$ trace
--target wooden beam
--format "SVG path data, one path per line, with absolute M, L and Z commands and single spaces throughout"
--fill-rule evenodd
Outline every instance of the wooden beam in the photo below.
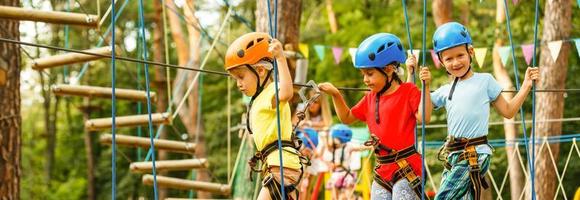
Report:
M 65 12 L 51 11 L 45 11 L 8 6 L 0 6 L 0 18 L 17 20 L 26 21 L 34 21 L 50 23 L 61 24 L 77 25 L 86 26 L 97 28 L 98 26 L 99 16 L 95 15 Z
M 161 187 L 186 190 L 196 190 L 209 192 L 221 194 L 229 196 L 231 192 L 231 186 L 223 184 L 206 182 L 197 181 L 181 179 L 169 177 L 161 176 L 157 175 L 156 177 L 158 186 Z M 153 175 L 147 174 L 142 177 L 142 182 L 147 185 L 153 185 Z
M 104 57 L 99 56 L 77 53 L 66 53 L 64 54 L 56 55 L 32 60 L 31 65 L 32 69 L 39 70 L 71 64 L 86 62 L 101 59 Z M 92 49 L 84 50 L 84 52 L 105 55 L 110 56 L 112 53 L 112 49 L 110 45 L 105 47 L 96 48 Z M 120 55 L 122 51 L 119 47 L 115 46 L 116 55 Z
M 52 85 L 52 90 L 55 95 L 62 96 L 75 96 L 90 97 L 112 98 L 112 88 L 104 87 L 76 85 L 61 84 Z M 121 99 L 135 101 L 147 101 L 147 96 L 145 91 L 134 90 L 128 89 L 121 89 L 117 88 L 115 93 L 117 99 Z M 151 102 L 156 102 L 156 92 L 150 92 Z
M 161 171 L 179 171 L 195 169 L 204 168 L 208 167 L 207 159 L 201 158 L 203 159 L 195 159 L 173 160 L 161 160 L 155 162 L 156 170 Z M 130 168 L 131 172 L 136 173 L 151 173 L 153 167 L 152 162 L 134 162 L 136 163 L 131 163 Z
M 148 114 L 141 114 L 143 115 L 123 116 L 116 117 L 116 127 L 127 127 L 144 126 L 148 124 L 149 119 Z M 112 118 L 100 118 L 98 119 L 93 119 L 85 121 L 85 129 L 92 131 L 107 129 L 110 129 L 112 126 Z M 170 113 L 152 113 L 152 121 L 154 125 L 165 124 L 170 124 L 172 120 Z
M 164 150 L 174 152 L 193 154 L 195 153 L 196 144 L 187 142 L 169 140 L 161 139 L 154 139 L 155 150 Z M 150 147 L 150 138 L 145 137 L 131 136 L 117 134 L 115 138 L 116 144 L 119 145 L 138 147 L 146 147 L 144 148 Z M 112 144 L 112 134 L 102 134 L 99 139 L 100 143 L 105 144 Z

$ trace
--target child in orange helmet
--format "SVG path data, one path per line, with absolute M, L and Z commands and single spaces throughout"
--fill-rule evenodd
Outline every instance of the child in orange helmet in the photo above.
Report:
M 281 186 L 282 180 L 280 170 L 280 165 L 284 166 L 283 173 L 283 179 L 286 199 L 297 199 L 298 194 L 296 188 L 302 177 L 304 160 L 300 153 L 292 135 L 292 126 L 289 102 L 293 95 L 293 87 L 291 77 L 281 43 L 277 40 L 271 38 L 267 33 L 253 32 L 244 35 L 235 40 L 228 49 L 226 54 L 225 69 L 236 81 L 238 89 L 246 96 L 251 96 L 246 124 L 249 132 L 253 137 L 258 152 L 252 158 L 249 163 L 253 171 L 262 171 L 263 186 L 258 195 L 258 199 L 282 199 Z M 279 78 L 278 103 L 275 94 L 276 87 L 271 78 L 274 60 L 278 63 Z M 277 139 L 278 141 L 277 102 L 279 106 L 279 124 L 283 150 L 282 155 L 282 161 L 280 161 Z M 257 166 L 260 161 L 262 166 Z

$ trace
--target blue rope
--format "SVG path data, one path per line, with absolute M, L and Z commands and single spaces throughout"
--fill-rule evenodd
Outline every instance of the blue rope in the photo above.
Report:
M 516 60 L 515 49 L 513 42 L 512 35 L 510 19 L 509 10 L 507 2 L 507 0 L 504 0 L 504 4 L 506 17 L 506 24 L 510 43 L 512 55 L 512 61 L 514 65 L 514 74 L 516 86 L 516 90 L 520 90 L 519 80 L 518 65 Z M 520 107 L 520 115 L 522 122 L 522 126 L 521 126 L 523 130 L 524 142 L 526 150 L 526 157 L 529 166 L 532 166 L 532 162 L 529 155 L 529 151 L 527 135 L 527 131 L 524 114 L 525 113 L 523 107 Z M 533 175 L 529 177 L 533 180 Z
M 152 117 L 151 113 L 152 113 L 151 99 L 150 95 L 149 76 L 148 64 L 145 64 L 145 73 L 147 101 L 148 119 L 148 124 L 150 140 L 151 152 L 155 152 L 153 133 Z M 144 37 L 141 37 L 143 52 L 143 59 L 148 61 L 148 55 L 147 46 L 145 38 L 145 33 L 143 7 L 143 0 L 139 0 L 139 11 L 140 23 L 141 35 Z M 156 174 L 155 153 L 152 153 L 152 160 L 153 170 L 152 168 L 153 177 L 154 199 L 157 200 L 158 198 L 157 187 Z
M 274 59 L 273 65 L 274 67 L 274 75 L 276 103 L 277 125 L 277 134 L 278 138 L 277 139 L 279 153 L 280 167 L 279 165 L 280 170 L 281 184 L 281 189 L 282 199 L 285 200 L 286 196 L 284 184 L 284 175 L 282 150 L 281 133 L 280 111 L 279 104 L 279 94 L 278 75 L 279 73 L 276 60 Z M 270 34 L 273 38 L 277 38 L 277 22 L 278 18 L 277 15 L 278 1 L 276 0 L 274 2 L 274 26 L 272 26 L 272 20 L 271 11 L 270 0 L 266 0 L 267 2 Z
M 422 166 L 422 175 L 421 179 L 422 191 L 421 199 L 424 200 L 425 198 L 425 192 L 424 192 L 426 175 L 425 168 L 426 167 L 425 160 L 425 145 L 426 141 L 425 136 L 425 103 L 424 101 L 426 93 L 424 85 L 425 85 L 425 81 L 422 81 L 423 86 L 422 87 L 422 100 L 423 98 L 422 108 L 422 156 L 421 156 L 423 168 Z M 427 32 L 426 23 L 427 18 L 426 13 L 426 0 L 423 0 L 423 23 L 422 44 L 422 52 L 423 50 L 422 59 L 422 66 L 425 66 L 426 44 L 426 30 Z
M 114 48 L 115 40 L 115 34 L 112 34 L 112 47 L 111 45 L 112 51 L 111 61 L 112 69 L 112 125 L 112 198 L 110 199 L 115 200 L 116 198 L 116 94 L 115 87 L 116 77 L 115 70 L 116 72 L 115 57 L 115 46 Z M 115 0 L 112 0 L 111 4 L 112 10 L 112 15 L 116 14 L 115 13 Z M 112 18 L 111 20 L 112 28 L 113 33 L 115 30 L 114 23 L 115 25 L 115 18 Z
M 127 4 L 128 4 L 128 0 L 125 0 L 124 2 L 119 9 L 119 11 L 117 14 L 113 13 L 111 13 L 111 16 L 115 16 L 116 17 L 112 18 L 112 21 L 117 21 Z M 83 77 L 85 73 L 88 68 L 89 62 L 85 63 L 76 78 L 78 80 L 79 80 Z M 113 25 L 115 24 L 110 24 L 107 30 L 104 34 L 104 35 L 108 35 L 111 31 L 113 28 L 114 30 Z M 97 47 L 101 47 L 105 41 L 104 42 L 104 38 L 100 37 L 99 41 L 96 46 Z M 114 7 L 114 6 L 115 5 L 111 6 Z
M 412 55 L 413 53 L 413 48 L 411 35 L 409 22 L 408 15 L 406 0 L 402 0 L 403 7 L 404 11 L 405 23 L 406 26 L 407 36 L 409 44 L 409 49 Z M 412 79 L 414 84 L 416 82 L 415 71 L 415 69 L 412 73 L 413 75 Z M 418 59 L 417 57 L 416 59 Z
M 69 25 L 65 25 L 64 29 L 65 35 L 65 39 L 64 44 L 65 42 L 65 48 L 70 48 L 69 37 Z M 65 84 L 69 82 L 68 77 L 68 65 L 65 65 L 63 69 L 63 79 Z M 70 0 L 67 0 L 65 5 L 65 9 L 68 13 L 70 10 Z
M 137 88 L 140 92 L 143 89 L 141 83 L 141 79 L 142 63 L 137 63 Z M 137 114 L 142 114 L 142 103 L 143 102 L 139 101 L 137 103 Z M 142 148 L 140 147 L 138 147 L 137 152 L 137 160 L 140 161 L 142 156 Z M 141 45 L 138 41 L 137 44 L 137 55 L 142 55 Z M 137 133 L 139 137 L 142 137 L 142 126 L 138 126 L 137 129 Z M 138 32 L 138 38 L 140 41 L 141 37 L 142 37 L 140 32 Z
M 535 111 L 536 101 L 536 84 L 533 80 L 532 91 L 532 132 L 532 143 L 533 141 L 532 150 L 532 159 L 533 159 L 530 172 L 531 170 L 532 188 L 532 200 L 536 200 L 535 181 L 535 148 L 536 144 L 535 139 L 535 128 L 536 114 L 535 116 L 536 110 Z M 539 2 L 539 0 L 535 0 L 535 19 L 534 38 L 533 59 L 532 66 L 535 67 L 536 65 L 536 50 L 538 39 L 537 41 L 538 24 Z

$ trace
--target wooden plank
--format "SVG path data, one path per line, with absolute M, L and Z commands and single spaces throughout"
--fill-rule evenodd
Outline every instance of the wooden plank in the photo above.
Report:
M 46 57 L 36 59 L 32 60 L 31 65 L 32 69 L 39 70 L 61 66 L 78 63 L 81 63 L 101 59 L 105 57 L 92 55 L 70 52 L 72 53 L 68 53 Z M 103 47 L 85 50 L 83 52 L 110 56 L 112 53 L 112 49 L 110 45 Z M 116 55 L 120 55 L 122 51 L 119 47 L 115 46 Z
M 55 95 L 64 96 L 71 96 L 94 97 L 106 98 L 110 99 L 112 97 L 112 93 L 111 88 L 106 87 L 88 86 L 78 85 L 58 84 L 52 86 L 52 90 Z M 134 90 L 128 89 L 121 89 L 117 88 L 115 94 L 117 99 L 129 100 L 134 101 L 147 101 L 147 96 L 145 91 Z M 151 102 L 156 102 L 156 92 L 150 92 Z
M 180 153 L 195 154 L 196 144 L 187 142 L 169 140 L 161 139 L 154 139 L 155 150 L 164 150 L 172 152 L 178 152 Z M 150 147 L 150 138 L 134 136 L 130 136 L 117 134 L 115 140 L 117 145 L 137 147 L 142 147 L 146 148 Z M 105 144 L 112 144 L 112 134 L 102 134 L 99 139 L 100 143 Z
M 203 159 L 195 159 L 173 160 L 161 160 L 155 162 L 156 170 L 161 171 L 181 171 L 195 169 L 204 168 L 208 167 L 207 159 L 201 158 Z M 136 163 L 131 163 L 130 168 L 131 172 L 136 173 L 151 173 L 153 166 L 152 162 L 134 162 Z
M 99 16 L 95 15 L 82 14 L 78 13 L 63 12 L 53 11 L 46 11 L 8 6 L 0 6 L 0 18 L 17 20 L 24 21 L 34 21 L 50 23 L 75 25 L 86 26 L 97 28 L 98 26 Z
M 157 183 L 159 187 L 187 190 L 196 190 L 209 192 L 221 194 L 229 196 L 231 193 L 231 186 L 223 184 L 197 181 L 181 179 L 157 175 Z M 153 175 L 147 174 L 142 177 L 142 182 L 147 185 L 153 185 Z
M 116 127 L 127 127 L 144 126 L 148 125 L 149 118 L 147 113 L 142 115 L 124 116 L 120 116 L 116 117 Z M 112 128 L 112 118 L 101 118 L 97 119 L 93 119 L 85 121 L 85 129 L 92 131 L 108 129 Z M 152 121 L 154 125 L 165 124 L 171 124 L 171 115 L 168 113 L 152 113 Z

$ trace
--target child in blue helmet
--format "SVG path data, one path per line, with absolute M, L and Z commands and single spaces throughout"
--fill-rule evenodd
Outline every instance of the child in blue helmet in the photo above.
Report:
M 431 94 L 433 105 L 437 108 L 445 107 L 447 112 L 448 130 L 448 137 L 443 152 L 447 153 L 441 186 L 435 199 L 457 199 L 461 198 L 480 199 L 481 187 L 488 188 L 487 184 L 483 178 L 489 167 L 492 150 L 487 141 L 490 103 L 504 118 L 513 118 L 523 103 L 532 85 L 532 81 L 539 79 L 539 72 L 537 68 L 527 67 L 522 87 L 513 99 L 508 100 L 500 95 L 502 89 L 492 75 L 487 73 L 476 73 L 471 70 L 472 59 L 474 52 L 470 35 L 467 29 L 462 25 L 456 22 L 449 22 L 438 27 L 433 37 L 434 50 L 437 54 L 442 65 L 453 78 L 453 82 L 442 86 Z
M 377 165 L 371 191 L 371 199 L 418 199 L 422 193 L 421 182 L 422 166 L 420 154 L 415 150 L 415 131 L 416 123 L 420 121 L 423 115 L 420 109 L 421 93 L 413 83 L 403 83 L 395 72 L 406 59 L 406 54 L 398 37 L 388 33 L 379 33 L 369 37 L 362 42 L 356 52 L 354 64 L 356 69 L 359 69 L 363 77 L 363 82 L 371 89 L 354 107 L 349 108 L 339 91 L 330 83 L 319 84 L 320 89 L 332 96 L 335 109 L 338 116 L 342 123 L 350 124 L 357 120 L 365 122 L 368 126 L 370 132 L 374 135 L 373 140 L 370 144 L 375 147 L 375 153 L 377 157 Z M 425 83 L 424 87 L 428 91 L 431 78 L 429 70 L 424 66 L 418 75 Z M 410 58 L 407 65 L 411 72 L 414 67 L 414 58 Z M 430 121 L 430 111 L 428 108 L 425 117 L 426 121 Z M 430 101 L 429 93 L 426 93 L 426 102 Z
M 367 150 L 371 149 L 371 147 L 364 146 L 355 144 L 350 142 L 352 140 L 353 134 L 352 130 L 346 124 L 336 124 L 331 127 L 330 131 L 331 139 L 330 144 L 327 145 L 330 153 L 331 151 L 331 156 L 327 158 L 330 163 L 332 173 L 330 178 L 325 187 L 332 190 L 333 199 L 348 199 L 356 183 L 356 167 L 352 167 L 351 163 L 356 161 L 352 154 L 353 152 Z

